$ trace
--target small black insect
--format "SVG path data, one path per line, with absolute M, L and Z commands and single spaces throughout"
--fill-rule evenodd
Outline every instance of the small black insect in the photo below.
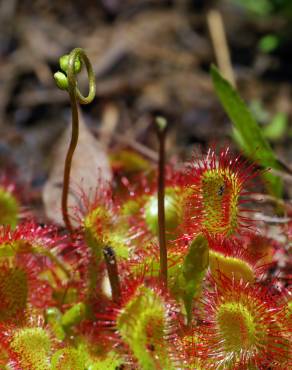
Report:
M 104 247 L 103 251 L 104 255 L 107 255 L 105 256 L 109 258 L 113 258 L 115 257 L 115 253 L 112 247 L 108 246 L 107 246 L 105 247 Z
M 155 346 L 153 344 L 149 344 L 148 347 L 149 351 L 154 352 L 155 350 Z
M 222 196 L 224 192 L 225 188 L 224 184 L 223 186 L 222 184 L 219 188 L 218 193 L 219 196 Z

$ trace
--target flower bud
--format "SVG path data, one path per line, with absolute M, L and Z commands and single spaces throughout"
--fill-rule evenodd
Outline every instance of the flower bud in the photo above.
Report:
M 54 74 L 54 78 L 57 85 L 61 90 L 68 90 L 68 80 L 65 74 L 59 71 Z
M 67 73 L 69 60 L 69 55 L 67 54 L 59 58 L 59 64 L 61 69 L 66 73 Z M 74 71 L 75 73 L 79 73 L 81 70 L 82 64 L 80 58 L 76 58 L 74 65 Z

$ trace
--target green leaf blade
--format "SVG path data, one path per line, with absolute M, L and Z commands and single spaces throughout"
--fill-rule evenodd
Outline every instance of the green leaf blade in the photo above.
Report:
M 211 75 L 215 91 L 225 111 L 232 122 L 236 131 L 236 140 L 242 149 L 246 154 L 260 165 L 266 168 L 281 169 L 281 167 L 269 143 L 264 136 L 262 131 L 246 105 L 237 92 L 230 84 L 228 81 L 223 78 L 218 70 L 215 66 L 211 66 Z M 269 188 L 273 195 L 280 197 L 281 195 L 281 179 L 270 174 L 269 179 L 273 178 Z
M 212 65 L 211 69 L 211 73 L 214 87 L 217 95 L 226 112 L 236 128 L 240 133 L 248 153 L 254 157 L 263 165 L 267 167 L 279 168 L 279 165 L 275 156 L 269 144 L 265 139 L 259 126 L 245 104 L 236 91 L 221 75 L 216 67 Z

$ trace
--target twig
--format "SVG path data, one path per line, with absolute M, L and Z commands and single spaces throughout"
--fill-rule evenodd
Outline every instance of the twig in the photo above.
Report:
M 120 113 L 117 106 L 113 103 L 108 103 L 105 107 L 104 112 L 103 110 L 102 123 L 99 132 L 99 138 L 103 146 L 107 148 L 110 144 L 112 138 L 116 128 L 118 124 L 119 118 Z
M 280 177 L 281 178 L 285 181 L 292 184 L 292 174 L 290 174 L 287 172 L 286 172 L 279 170 L 271 169 L 270 172 L 271 173 L 275 175 Z
M 133 139 L 126 137 L 123 135 L 118 134 L 114 134 L 114 139 L 115 139 L 120 142 L 124 143 L 128 145 L 133 149 L 140 153 L 154 162 L 158 162 L 159 157 L 157 152 L 146 146 Z
M 226 79 L 235 87 L 236 83 L 235 77 L 233 71 L 230 55 L 228 44 L 225 31 L 224 24 L 221 14 L 218 10 L 212 9 L 207 14 L 207 20 L 211 38 L 216 58 L 219 68 Z
M 254 216 L 255 219 L 261 221 L 268 223 L 279 224 L 285 224 L 292 220 L 288 217 L 282 217 L 282 218 L 274 216 L 270 216 L 260 213 L 255 213 Z
M 273 203 L 274 203 L 279 206 L 285 208 L 286 204 L 282 199 L 274 197 L 268 194 L 264 194 L 256 193 L 254 194 L 250 194 L 249 198 L 254 200 L 258 202 Z

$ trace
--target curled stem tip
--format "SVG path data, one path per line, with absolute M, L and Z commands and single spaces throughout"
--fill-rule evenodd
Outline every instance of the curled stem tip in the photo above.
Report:
M 72 129 L 71 138 L 65 161 L 62 199 L 62 211 L 64 223 L 69 230 L 72 231 L 72 225 L 68 213 L 68 199 L 70 176 L 73 155 L 77 145 L 79 133 L 78 103 L 83 104 L 88 104 L 94 100 L 96 89 L 95 78 L 93 69 L 88 57 L 83 49 L 79 48 L 74 48 L 68 56 L 64 56 L 60 58 L 60 67 L 66 73 L 60 72 L 55 73 L 54 77 L 58 86 L 59 87 L 68 91 L 70 97 L 72 113 Z M 84 96 L 79 90 L 77 82 L 77 75 L 84 64 L 87 71 L 89 83 L 89 88 L 88 95 Z

